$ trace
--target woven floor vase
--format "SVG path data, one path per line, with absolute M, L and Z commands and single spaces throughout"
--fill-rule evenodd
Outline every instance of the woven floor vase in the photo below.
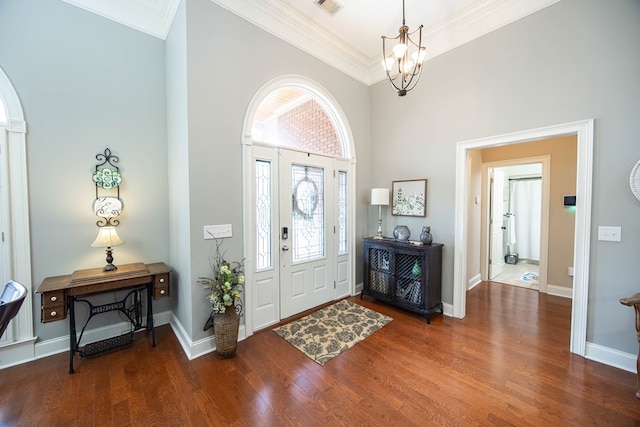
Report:
M 215 314 L 213 323 L 216 345 L 216 350 L 218 357 L 224 359 L 234 357 L 237 346 L 240 317 L 236 312 L 233 307 L 228 307 L 225 313 L 221 313 Z

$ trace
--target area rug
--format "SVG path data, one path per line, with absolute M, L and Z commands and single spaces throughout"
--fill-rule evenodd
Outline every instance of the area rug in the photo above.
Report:
M 317 363 L 323 365 L 336 356 L 347 350 L 390 322 L 392 318 L 362 306 L 346 300 L 342 300 L 332 305 L 312 313 L 302 318 L 272 330 L 277 334 Z

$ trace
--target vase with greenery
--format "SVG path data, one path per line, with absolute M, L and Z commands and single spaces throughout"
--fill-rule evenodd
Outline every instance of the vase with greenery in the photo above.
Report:
M 232 357 L 236 352 L 240 317 L 243 307 L 241 298 L 244 285 L 244 260 L 228 262 L 220 251 L 221 242 L 216 239 L 216 252 L 210 259 L 211 276 L 207 277 L 199 277 L 198 281 L 208 292 L 207 297 L 212 306 L 212 311 L 204 327 L 205 331 L 213 326 L 216 342 L 216 351 L 219 357 L 224 358 Z

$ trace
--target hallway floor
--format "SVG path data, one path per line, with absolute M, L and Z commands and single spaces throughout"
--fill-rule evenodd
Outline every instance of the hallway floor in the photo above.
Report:
M 539 265 L 530 263 L 526 261 L 521 260 L 516 264 L 505 264 L 503 265 L 501 274 L 497 275 L 492 281 L 532 289 L 539 290 L 538 274 L 539 276 Z

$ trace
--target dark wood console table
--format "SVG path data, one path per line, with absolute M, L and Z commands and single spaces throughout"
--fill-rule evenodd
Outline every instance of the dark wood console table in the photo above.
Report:
M 70 275 L 58 276 L 45 278 L 36 292 L 41 294 L 41 322 L 46 323 L 65 319 L 68 311 L 70 331 L 70 363 L 69 374 L 74 372 L 73 362 L 76 351 L 82 356 L 89 356 L 130 344 L 133 340 L 133 332 L 144 328 L 152 335 L 152 346 L 156 346 L 155 337 L 152 304 L 153 299 L 168 297 L 170 293 L 170 268 L 163 263 L 146 264 L 142 263 L 119 265 L 117 270 L 104 272 L 102 268 L 79 270 Z M 85 329 L 91 318 L 99 314 L 112 311 L 121 311 L 133 325 L 130 333 L 118 336 L 80 347 L 80 342 Z M 129 289 L 128 293 L 122 300 L 100 305 L 94 305 L 84 297 L 96 294 Z M 89 315 L 78 337 L 75 318 L 75 302 L 85 303 L 89 308 Z M 143 294 L 147 293 L 146 320 L 143 324 Z
M 620 299 L 620 303 L 624 305 L 634 307 L 635 311 L 635 326 L 637 333 L 637 339 L 640 344 L 640 292 L 630 297 Z M 640 354 L 639 354 L 636 361 L 637 373 L 637 378 L 636 397 L 640 399 Z
M 416 245 L 405 242 L 398 242 L 393 239 L 385 239 L 364 238 L 364 277 L 361 296 L 368 295 L 399 307 L 425 315 L 427 324 L 431 322 L 431 314 L 443 314 L 443 309 L 441 294 L 442 254 L 443 244 L 433 243 L 429 245 Z

